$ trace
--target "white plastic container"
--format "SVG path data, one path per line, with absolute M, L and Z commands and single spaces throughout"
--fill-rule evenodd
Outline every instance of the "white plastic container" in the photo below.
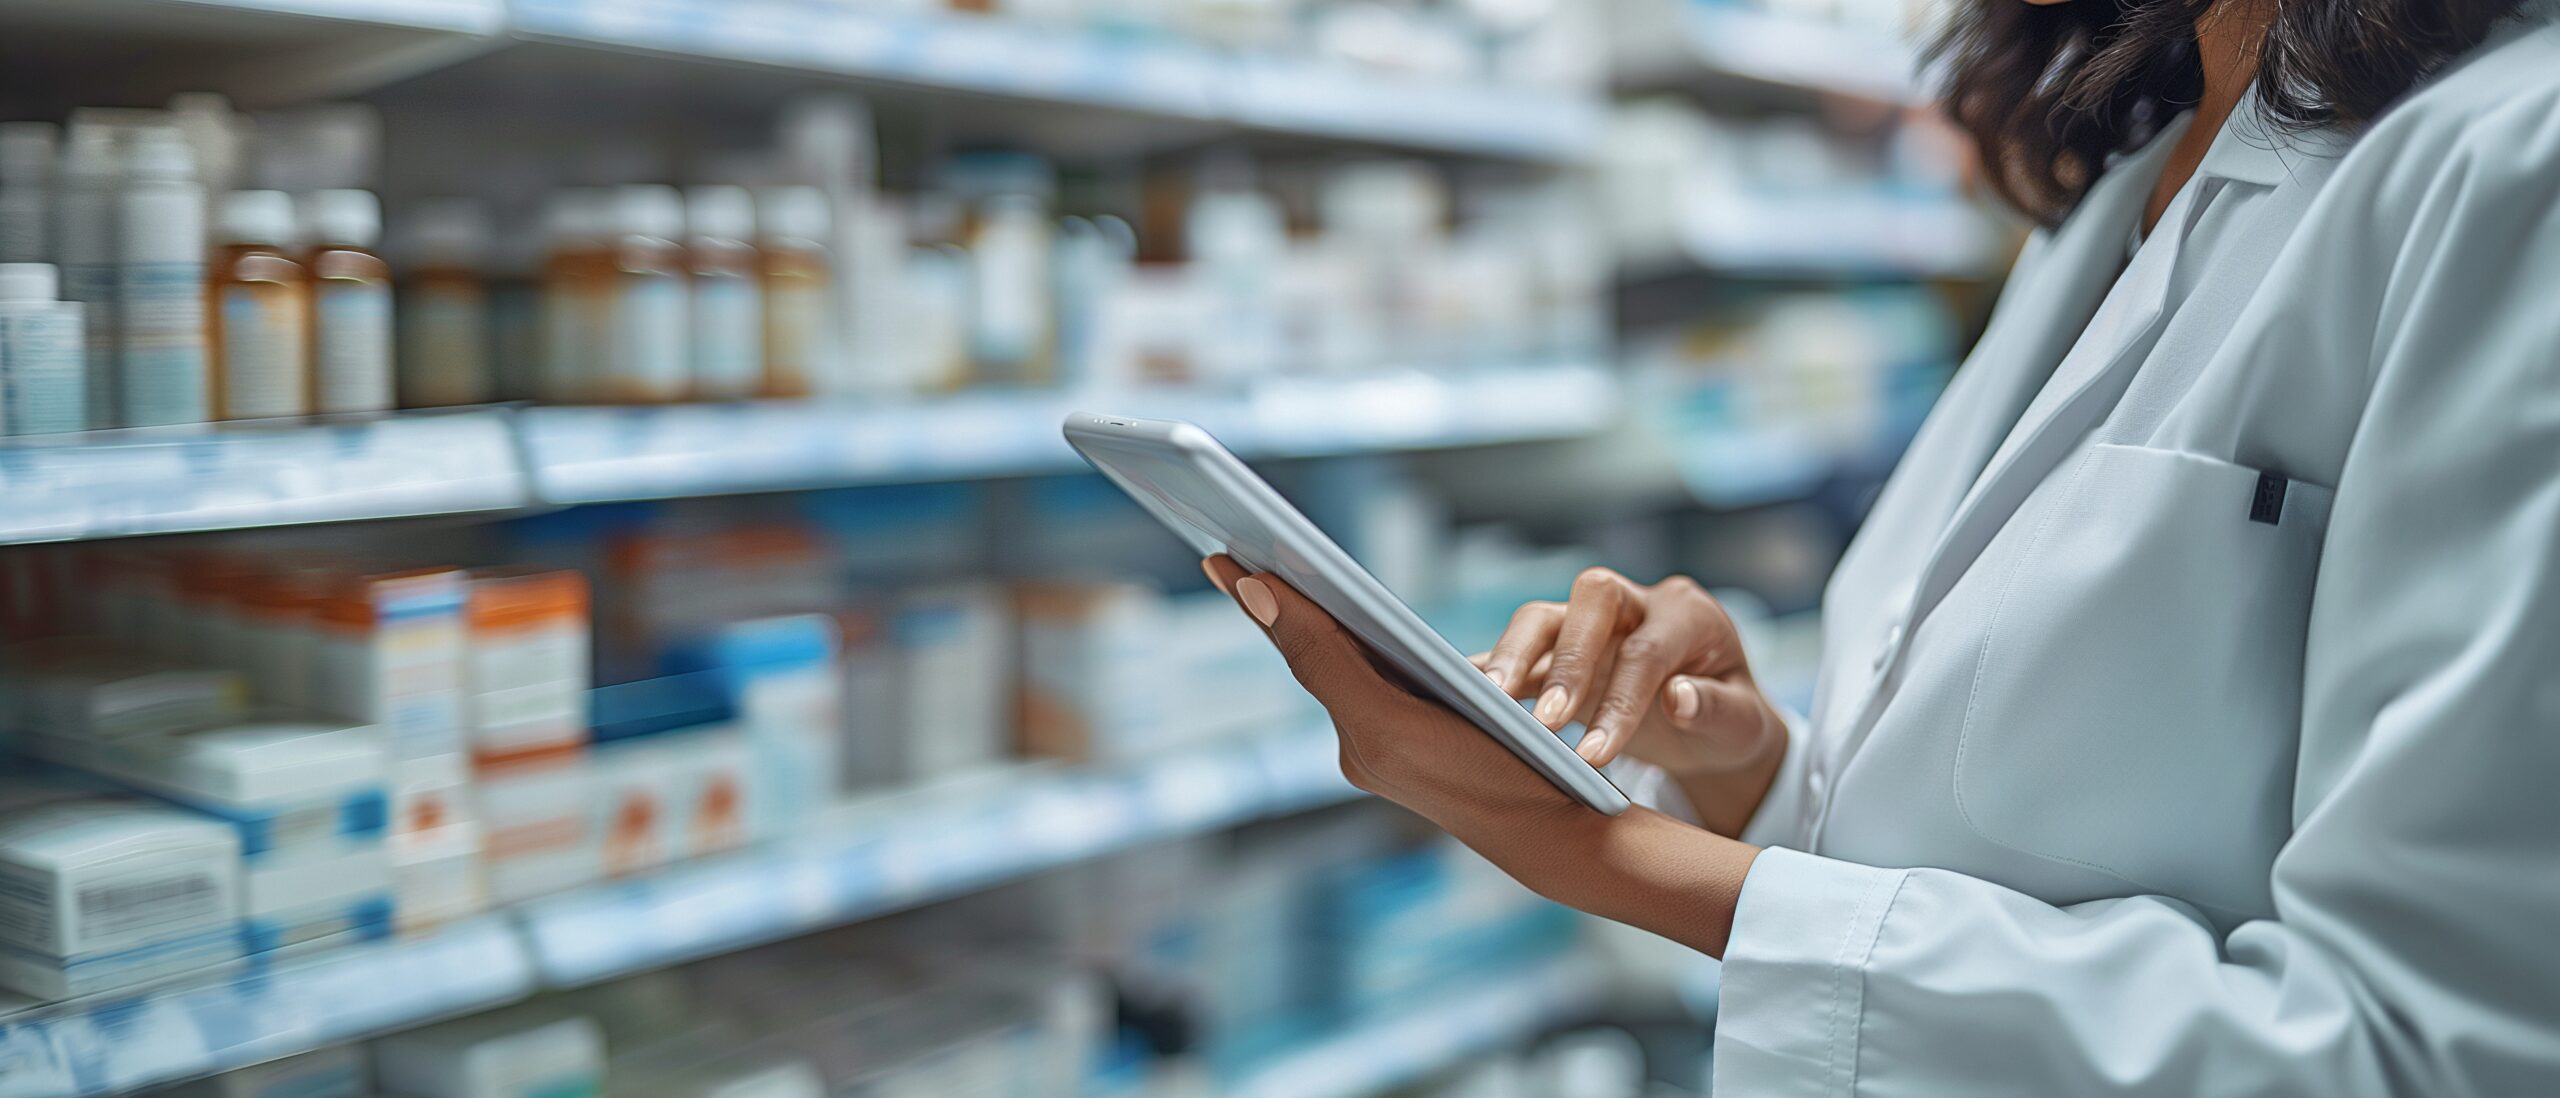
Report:
M 203 194 L 196 182 L 190 146 L 172 129 L 144 129 L 133 135 L 124 155 L 125 178 L 117 209 L 120 224 L 117 271 L 119 395 L 125 426 L 201 423 L 211 418 L 211 390 L 207 358 L 204 290 L 205 246 Z
M 43 263 L 0 263 L 0 424 L 11 435 L 44 434 L 83 430 L 86 422 L 83 305 L 54 300 L 58 287 L 55 268 Z
M 690 361 L 693 353 L 684 256 L 679 240 L 685 235 L 685 209 L 678 190 L 662 185 L 627 185 L 614 191 L 615 265 L 611 286 L 611 320 L 606 353 L 604 398 L 617 402 L 655 403 L 683 400 L 692 393 Z
M 58 139 L 56 126 L 43 122 L 0 122 L 0 263 L 38 263 L 55 261 L 50 244 L 51 201 Z
M 763 388 L 764 351 L 760 257 L 754 246 L 756 212 L 753 197 L 745 188 L 734 186 L 699 186 L 686 191 L 686 251 L 690 274 L 692 360 L 690 364 L 695 395 L 703 399 L 741 399 L 758 395 Z
M 119 426 L 122 418 L 117 338 L 117 194 L 122 173 L 114 130 L 100 124 L 75 122 L 68 131 L 55 193 L 52 244 L 60 272 L 62 298 L 84 305 L 87 425 L 93 429 Z
M 238 837 L 233 828 L 179 809 L 119 797 L 54 801 L 0 814 L 0 922 L 0 986 L 49 1000 L 96 993 L 239 958 Z
M 368 190 L 334 189 L 314 192 L 304 202 L 305 237 L 312 250 L 307 262 L 312 286 L 312 409 L 321 414 L 372 413 L 390 410 L 395 404 L 393 357 L 393 293 L 389 267 L 376 253 L 382 231 L 379 199 Z

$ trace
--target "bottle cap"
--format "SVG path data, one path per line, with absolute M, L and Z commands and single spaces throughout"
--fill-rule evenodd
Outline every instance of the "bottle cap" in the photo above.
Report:
M 671 185 L 633 184 L 616 188 L 614 192 L 615 224 L 622 234 L 657 238 L 672 241 L 684 235 L 685 210 L 681 194 Z
M 45 263 L 0 263 L 0 301 L 21 302 L 49 302 L 57 299 L 59 286 L 57 271 L 54 265 Z
M 755 227 L 755 211 L 752 196 L 745 188 L 732 185 L 707 185 L 688 188 L 685 193 L 687 229 L 693 237 L 726 240 L 745 240 L 753 236 Z
M 62 157 L 61 172 L 89 183 L 112 178 L 118 171 L 118 151 L 115 131 L 102 125 L 74 123 L 68 130 Z
M 378 197 L 370 191 L 350 189 L 332 189 L 312 192 L 304 201 L 304 218 L 307 242 L 311 244 L 368 249 L 378 245 L 381 231 L 381 209 Z
M 217 221 L 220 240 L 230 244 L 260 244 L 281 247 L 293 242 L 295 231 L 295 208 L 291 197 L 282 191 L 264 190 L 233 191 L 223 196 Z
M 829 205 L 823 192 L 811 186 L 783 186 L 766 189 L 759 197 L 758 211 L 762 236 L 769 239 L 799 239 L 822 242 L 829 234 L 831 219 Z
M 131 179 L 167 182 L 188 182 L 194 180 L 195 158 L 192 148 L 177 130 L 167 127 L 151 127 L 136 131 L 124 148 L 123 165 L 126 173 Z
M 0 178 L 24 185 L 40 184 L 51 171 L 55 156 L 57 129 L 53 124 L 45 122 L 0 122 Z

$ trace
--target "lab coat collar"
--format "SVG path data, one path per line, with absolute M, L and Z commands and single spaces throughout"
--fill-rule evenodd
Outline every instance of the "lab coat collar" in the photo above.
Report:
M 2291 178 L 2311 160 L 2333 160 L 2342 155 L 2352 142 L 2352 135 L 2340 127 L 2322 127 L 2292 132 L 2269 125 L 2262 115 L 2257 86 L 2253 83 L 2216 136 L 2198 167 L 2196 175 L 2270 187 L 2279 185 Z
M 2057 233 L 2047 257 L 2031 275 L 2070 289 L 2031 302 L 2001 303 L 2007 326 L 1995 324 L 1967 368 L 1990 366 L 2000 369 L 2018 418 L 1994 436 L 1999 446 L 1962 468 L 1980 471 L 1956 504 L 1916 585 L 1904 626 L 1916 629 L 2014 510 L 2023 495 L 2057 460 L 2052 446 L 2032 444 L 2057 428 L 2056 419 L 2083 424 L 2100 414 L 2121 388 L 2112 384 L 2134 369 L 2151 332 L 2162 322 L 2169 283 L 2164 269 L 2173 266 L 2185 225 L 2218 182 L 2197 179 L 2181 191 L 2160 226 L 2161 239 L 2147 243 L 2135 262 L 2149 277 L 2135 278 L 2121 260 L 2124 246 L 2191 115 L 2175 120 L 2143 148 L 2119 160 L 2093 185 Z

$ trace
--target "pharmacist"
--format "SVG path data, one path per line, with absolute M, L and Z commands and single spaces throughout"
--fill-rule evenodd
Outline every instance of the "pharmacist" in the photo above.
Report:
M 1819 693 L 1807 719 L 1779 713 L 1754 684 L 1727 617 L 1692 584 L 1586 573 L 1563 604 L 1529 604 L 1480 664 L 1552 726 L 1588 722 L 1581 749 L 1657 808 L 1610 819 L 1578 807 L 1455 716 L 1384 681 L 1344 632 L 1285 583 L 1209 563 L 1335 717 L 1352 779 L 1429 817 L 1543 894 L 1724 958 L 1715 1091 L 1724 1095 L 2560 1095 L 2560 12 L 2550 0 L 2066 0 L 1957 0 L 1950 101 L 2006 196 L 2044 220 L 1982 340 L 1890 481 L 1827 590 Z

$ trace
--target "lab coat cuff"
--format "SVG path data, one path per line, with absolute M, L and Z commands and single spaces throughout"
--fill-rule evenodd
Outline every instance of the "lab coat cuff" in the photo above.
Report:
M 1772 847 L 1758 854 L 1743 885 L 1723 967 L 1714 1051 L 1717 1093 L 1804 1098 L 1850 1095 L 1854 1091 L 1863 1013 L 1864 969 L 1908 871 L 1880 869 Z
M 1761 802 L 1736 838 L 1753 846 L 1806 846 L 1808 809 L 1813 808 L 1808 788 L 1808 759 L 1810 752 L 1801 717 L 1785 706 L 1778 706 L 1786 741 L 1781 765 Z

